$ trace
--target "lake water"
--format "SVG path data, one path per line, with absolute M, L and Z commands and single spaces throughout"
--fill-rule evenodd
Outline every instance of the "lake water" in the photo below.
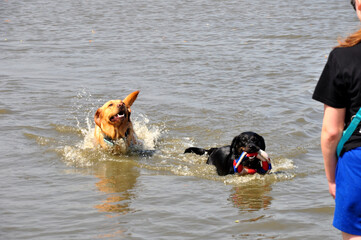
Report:
M 312 92 L 329 54 L 338 37 L 347 35 L 361 27 L 348 1 L 311 0 L 297 1 L 245 1 L 185 0 L 83 1 L 22 1 L 2 0 L 0 4 L 0 157 L 0 239 L 310 239 L 340 239 L 340 233 L 331 226 L 334 203 L 328 192 L 319 142 L 323 105 L 311 100 Z M 230 144 L 234 136 L 249 129 L 264 136 L 269 154 L 273 162 L 273 172 L 266 176 L 218 176 L 213 167 L 205 164 L 206 157 L 182 153 L 188 146 L 212 147 Z M 94 117 L 95 110 L 111 99 L 122 99 L 135 90 L 141 91 L 132 108 L 132 117 L 138 137 L 144 142 L 144 149 L 155 154 L 137 154 L 113 155 L 93 146 Z

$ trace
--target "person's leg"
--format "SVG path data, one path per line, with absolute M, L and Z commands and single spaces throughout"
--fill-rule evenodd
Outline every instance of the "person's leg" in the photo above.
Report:
M 343 240 L 361 240 L 361 236 L 349 234 L 344 232 L 342 232 L 342 234 Z

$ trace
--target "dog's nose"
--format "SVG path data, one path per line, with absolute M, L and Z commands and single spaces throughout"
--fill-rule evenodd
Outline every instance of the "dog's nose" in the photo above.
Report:
M 259 151 L 259 147 L 255 144 L 253 143 L 249 143 L 246 147 L 246 152 L 253 153 Z
M 117 104 L 117 107 L 120 108 L 124 106 L 125 105 L 122 101 L 122 103 Z

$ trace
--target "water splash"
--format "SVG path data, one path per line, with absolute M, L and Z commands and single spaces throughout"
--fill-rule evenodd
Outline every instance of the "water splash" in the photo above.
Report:
M 193 154 L 182 154 L 187 147 L 195 145 L 190 138 L 175 138 L 166 129 L 151 124 L 147 116 L 143 115 L 138 115 L 133 121 L 135 131 L 139 140 L 143 143 L 142 148 L 135 151 L 131 151 L 124 154 L 116 155 L 106 151 L 94 143 L 94 126 L 90 124 L 86 124 L 87 128 L 72 129 L 75 132 L 81 133 L 82 137 L 76 144 L 64 146 L 61 150 L 62 157 L 67 165 L 77 167 L 91 167 L 102 161 L 126 162 L 130 162 L 137 167 L 150 170 L 157 172 L 166 172 L 181 176 L 193 176 L 215 181 L 221 181 L 228 185 L 239 185 L 270 182 L 283 181 L 295 178 L 294 170 L 295 166 L 292 160 L 284 157 L 272 159 L 272 164 L 273 168 L 270 175 L 261 175 L 257 174 L 253 175 L 241 176 L 230 175 L 224 176 L 218 176 L 214 166 L 206 164 L 207 156 L 200 156 Z M 89 123 L 89 118 L 84 121 Z M 152 154 L 145 154 L 150 152 Z
M 116 144 L 121 147 L 123 146 L 125 154 L 116 155 L 111 153 L 112 152 L 103 149 L 95 143 L 94 134 L 94 124 L 91 124 L 89 118 L 85 119 L 86 127 L 81 127 L 80 120 L 76 132 L 80 132 L 82 137 L 79 141 L 72 145 L 66 145 L 60 149 L 62 155 L 65 162 L 69 165 L 79 167 L 88 167 L 93 165 L 100 161 L 128 161 L 131 159 L 139 161 L 140 158 L 151 151 L 156 149 L 158 139 L 161 137 L 162 129 L 155 126 L 148 127 L 149 119 L 145 116 L 142 115 L 133 120 L 135 130 L 138 140 L 142 143 L 137 148 L 133 148 L 127 152 L 126 149 L 127 149 L 123 139 L 118 140 Z M 137 156 L 140 152 L 141 156 Z
M 295 166 L 291 157 L 284 155 L 273 158 L 271 152 L 269 152 L 272 162 L 273 169 L 270 174 L 264 176 L 259 174 L 243 176 L 228 175 L 226 176 L 218 176 L 214 166 L 206 164 L 207 156 L 200 156 L 193 154 L 183 154 L 185 148 L 197 145 L 190 137 L 177 137 L 177 133 L 173 133 L 172 130 L 166 127 L 166 123 L 161 124 L 152 122 L 145 114 L 139 113 L 133 113 L 132 121 L 138 140 L 142 143 L 140 148 L 134 149 L 123 154 L 114 154 L 103 149 L 95 144 L 93 115 L 99 105 L 101 105 L 102 100 L 95 101 L 87 91 L 82 90 L 74 101 L 72 112 L 68 114 L 73 117 L 75 122 L 73 126 L 65 126 L 55 125 L 55 130 L 63 137 L 57 144 L 56 150 L 67 165 L 79 168 L 86 168 L 93 167 L 103 162 L 125 162 L 141 169 L 147 169 L 153 171 L 157 174 L 169 173 L 180 176 L 193 176 L 205 179 L 224 182 L 225 184 L 238 185 L 252 184 L 256 182 L 265 183 L 288 180 L 295 178 Z M 42 142 L 54 142 L 57 140 L 47 141 L 43 139 Z M 119 144 L 122 144 L 121 139 Z

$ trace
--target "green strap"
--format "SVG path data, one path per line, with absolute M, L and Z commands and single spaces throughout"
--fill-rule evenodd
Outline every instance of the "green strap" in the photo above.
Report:
M 339 142 L 336 150 L 338 158 L 339 157 L 344 145 L 352 135 L 359 124 L 361 120 L 361 107 L 353 118 L 350 124 L 346 130 L 343 133 L 342 137 Z

